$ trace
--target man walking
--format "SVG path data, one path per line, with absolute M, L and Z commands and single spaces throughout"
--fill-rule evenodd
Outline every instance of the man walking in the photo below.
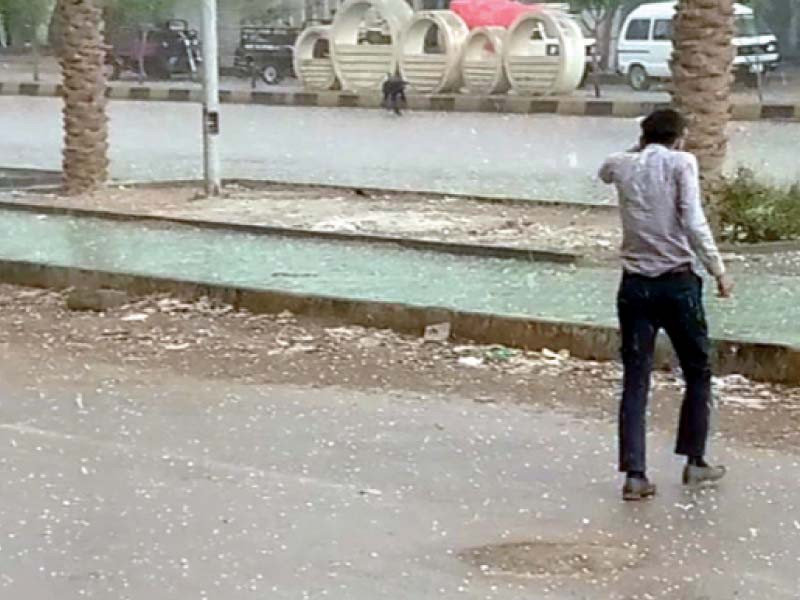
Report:
M 247 56 L 246 61 L 247 69 L 249 73 L 251 82 L 251 89 L 256 90 L 258 82 L 260 80 L 269 85 L 269 83 L 264 75 L 263 70 L 259 68 L 252 56 Z
M 686 383 L 677 436 L 676 453 L 688 457 L 682 480 L 687 486 L 720 480 L 725 474 L 725 467 L 708 465 L 704 459 L 711 411 L 711 373 L 709 359 L 709 339 L 702 299 L 702 280 L 698 274 L 698 260 L 715 279 L 720 297 L 730 297 L 732 287 L 702 208 L 697 159 L 682 150 L 687 125 L 681 114 L 673 110 L 658 110 L 643 121 L 640 145 L 633 151 L 612 155 L 601 167 L 599 176 L 605 183 L 615 184 L 618 190 L 623 232 L 622 254 L 623 274 L 617 302 L 622 341 L 623 391 L 619 417 L 620 471 L 626 473 L 623 500 L 639 500 L 655 495 L 656 487 L 646 477 L 645 419 L 657 334 L 663 327 L 677 353 Z
M 393 111 L 396 115 L 401 116 L 401 103 L 406 104 L 405 88 L 407 84 L 399 74 L 389 74 L 384 82 L 382 86 L 383 100 L 383 107 Z

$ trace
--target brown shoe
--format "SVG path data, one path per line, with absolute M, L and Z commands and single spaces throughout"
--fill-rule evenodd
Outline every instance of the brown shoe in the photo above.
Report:
M 726 473 L 726 468 L 723 466 L 704 466 L 686 465 L 683 472 L 683 484 L 689 486 L 701 486 L 705 484 L 710 484 L 718 481 L 723 478 Z
M 646 499 L 656 494 L 656 486 L 645 478 L 637 478 L 627 477 L 622 492 L 623 501 L 638 501 Z

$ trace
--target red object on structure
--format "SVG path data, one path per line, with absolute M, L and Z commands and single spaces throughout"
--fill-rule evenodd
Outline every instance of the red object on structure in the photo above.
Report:
M 540 10 L 540 5 L 528 5 L 510 0 L 452 0 L 449 8 L 464 20 L 469 29 L 485 26 L 496 26 L 508 28 L 519 15 Z

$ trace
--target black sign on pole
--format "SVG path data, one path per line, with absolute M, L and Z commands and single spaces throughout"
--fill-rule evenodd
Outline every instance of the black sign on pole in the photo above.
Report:
M 203 111 L 204 121 L 204 125 L 205 129 L 209 135 L 219 135 L 220 131 L 220 121 L 218 112 L 210 112 L 205 107 Z

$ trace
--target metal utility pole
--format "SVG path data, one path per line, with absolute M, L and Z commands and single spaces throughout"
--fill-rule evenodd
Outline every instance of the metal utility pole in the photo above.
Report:
M 203 90 L 204 94 L 203 113 L 204 172 L 206 195 L 211 196 L 218 196 L 221 192 L 220 162 L 218 141 L 220 130 L 219 107 L 219 82 L 217 16 L 217 0 L 201 0 L 203 17 L 202 30 L 203 74 Z
M 41 54 L 38 33 L 38 28 L 35 21 L 30 24 L 30 27 L 32 32 L 31 43 L 33 58 L 33 79 L 36 83 L 40 81 L 40 72 Z

